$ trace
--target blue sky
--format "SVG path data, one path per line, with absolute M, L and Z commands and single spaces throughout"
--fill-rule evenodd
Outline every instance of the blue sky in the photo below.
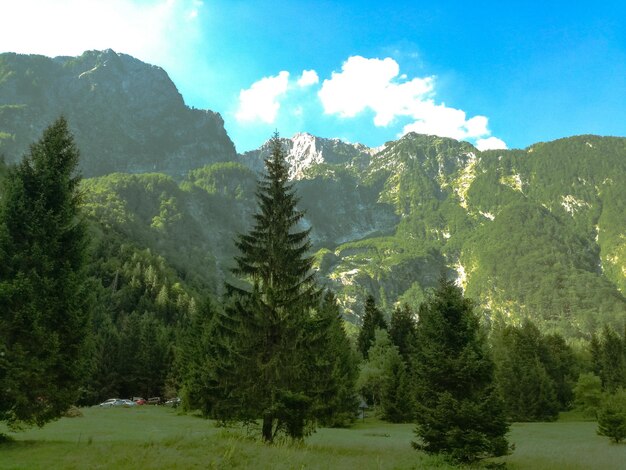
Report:
M 111 48 L 165 68 L 189 106 L 219 111 L 239 152 L 258 147 L 277 128 L 283 137 L 303 132 L 377 146 L 412 130 L 467 140 L 482 148 L 523 148 L 533 143 L 583 133 L 626 136 L 626 7 L 619 1 L 574 2 L 504 1 L 392 1 L 138 0 L 11 0 L 1 3 L 0 51 L 78 56 L 83 50 Z

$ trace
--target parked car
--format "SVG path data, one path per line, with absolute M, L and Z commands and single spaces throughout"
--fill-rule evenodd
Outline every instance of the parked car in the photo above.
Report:
M 133 401 L 128 399 L 124 399 L 120 401 L 124 402 L 122 404 L 122 406 L 126 407 L 137 406 L 137 404 Z
M 138 405 L 143 405 L 147 403 L 147 402 L 144 398 L 140 397 L 133 397 L 133 401 Z
M 175 398 L 168 399 L 165 403 L 166 406 L 170 406 L 174 408 L 178 407 L 180 405 L 181 401 L 182 400 L 178 397 L 173 397 Z
M 149 397 L 146 403 L 150 405 L 157 405 L 161 404 L 161 398 L 159 397 Z
M 111 398 L 99 404 L 100 407 L 110 407 L 123 406 L 124 404 L 124 400 L 117 398 Z

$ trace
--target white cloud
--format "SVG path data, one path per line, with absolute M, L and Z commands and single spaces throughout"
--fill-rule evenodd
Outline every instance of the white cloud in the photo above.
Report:
M 330 79 L 324 80 L 322 88 L 318 94 L 326 114 L 337 114 L 342 117 L 353 117 L 369 108 L 375 112 L 374 124 L 378 126 L 388 126 L 396 116 L 410 115 L 412 103 L 421 101 L 430 95 L 433 89 L 432 77 L 416 78 L 410 81 L 399 82 L 393 80 L 399 75 L 399 65 L 392 59 L 367 59 L 360 56 L 352 56 L 342 66 L 342 72 L 333 72 Z
M 464 111 L 435 103 L 435 77 L 414 78 L 409 80 L 405 73 L 400 75 L 399 64 L 391 58 L 379 59 L 369 59 L 358 56 L 351 56 L 342 66 L 341 72 L 333 72 L 330 79 L 324 80 L 322 87 L 318 94 L 326 114 L 335 114 L 345 118 L 351 118 L 368 109 L 374 112 L 374 124 L 379 127 L 385 127 L 393 124 L 399 118 L 409 119 L 413 121 L 403 127 L 401 136 L 411 131 L 449 137 L 459 140 L 468 139 L 478 139 L 488 145 L 506 145 L 501 140 L 494 137 L 487 138 L 490 134 L 487 117 L 478 115 L 468 118 Z
M 489 134 L 487 127 L 488 119 L 483 116 L 477 116 L 467 119 L 465 111 L 445 106 L 444 104 L 439 105 L 435 105 L 431 99 L 420 103 L 414 103 L 411 118 L 416 120 L 412 123 L 404 126 L 401 135 L 411 132 L 436 135 L 461 140 L 481 137 Z
M 176 61 L 182 52 L 197 41 L 199 36 L 198 15 L 204 3 L 198 0 L 157 0 L 149 2 L 132 0 L 21 0 L 8 2 L 2 5 L 2 27 L 0 31 L 0 52 L 36 53 L 49 56 L 64 55 L 79 55 L 86 50 L 101 50 L 109 48 L 132 55 L 142 60 L 163 65 Z
M 306 87 L 315 84 L 319 83 L 319 78 L 317 72 L 314 70 L 304 70 L 301 75 L 296 84 L 301 87 Z
M 506 143 L 502 140 L 496 137 L 491 137 L 483 139 L 478 139 L 475 145 L 478 150 L 482 151 L 484 150 L 507 149 Z
M 281 71 L 278 75 L 274 76 L 266 77 L 252 84 L 250 88 L 240 91 L 239 100 L 239 107 L 236 113 L 236 119 L 241 122 L 259 120 L 269 124 L 274 123 L 280 106 L 278 99 L 287 92 L 289 77 L 289 72 L 285 71 Z

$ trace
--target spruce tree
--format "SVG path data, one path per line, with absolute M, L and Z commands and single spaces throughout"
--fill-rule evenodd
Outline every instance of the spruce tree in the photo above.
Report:
M 218 312 L 211 300 L 207 297 L 196 310 L 183 320 L 179 333 L 178 345 L 175 363 L 181 374 L 183 407 L 186 410 L 199 410 L 204 417 L 215 417 L 217 413 L 215 407 L 218 397 L 219 381 L 217 375 L 216 361 L 221 343 L 219 333 L 218 322 L 222 312 Z
M 86 229 L 79 212 L 80 196 L 80 177 L 76 174 L 79 154 L 64 118 L 60 118 L 44 132 L 42 138 L 32 146 L 21 163 L 9 170 L 0 207 L 0 419 L 12 426 L 36 424 L 40 426 L 58 417 L 76 402 L 86 365 L 85 347 L 89 329 L 89 317 L 86 300 L 84 268 L 87 242 Z
M 402 307 L 398 307 L 393 311 L 390 322 L 389 333 L 391 340 L 397 347 L 404 361 L 408 364 L 410 357 L 414 351 L 415 346 L 416 328 L 416 321 L 412 311 L 408 305 L 404 304 Z
M 368 295 L 366 299 L 363 318 L 363 323 L 357 339 L 357 343 L 358 349 L 364 358 L 368 359 L 368 351 L 374 342 L 376 329 L 387 329 L 387 324 L 382 313 L 376 306 L 375 300 L 372 295 Z
M 494 346 L 497 351 L 496 366 L 496 378 L 509 418 L 515 421 L 533 421 L 544 420 L 551 421 L 557 419 L 560 406 L 557 390 L 557 382 L 550 374 L 547 367 L 548 364 L 556 378 L 560 380 L 557 362 L 557 357 L 552 358 L 551 349 L 547 347 L 545 339 L 537 327 L 530 321 L 526 319 L 520 328 L 510 325 L 504 327 L 494 334 Z M 568 392 L 563 392 L 569 401 L 571 397 Z M 564 389 L 568 385 L 563 384 Z
M 381 401 L 382 415 L 385 420 L 395 423 L 408 423 L 414 420 L 415 408 L 409 372 L 406 364 L 395 345 L 393 351 L 396 353 L 391 355 L 386 376 L 386 380 L 382 389 L 382 397 Z
M 289 179 L 285 152 L 276 133 L 270 141 L 270 156 L 265 160 L 266 172 L 258 186 L 257 196 L 259 207 L 254 217 L 254 224 L 249 233 L 240 235 L 236 241 L 239 252 L 233 273 L 244 282 L 238 286 L 228 285 L 230 294 L 220 333 L 222 350 L 217 359 L 222 399 L 218 407 L 222 419 L 262 420 L 262 438 L 270 442 L 281 430 L 294 439 L 303 438 L 313 421 L 315 390 L 311 385 L 316 375 L 310 369 L 312 311 L 318 306 L 319 292 L 312 269 L 312 258 L 307 255 L 310 247 L 309 230 L 299 230 L 298 225 L 304 214 L 295 207 L 298 201 Z
M 429 453 L 441 453 L 458 462 L 470 462 L 484 457 L 504 455 L 509 450 L 505 436 L 508 426 L 502 404 L 496 391 L 494 376 L 494 365 L 488 349 L 485 336 L 481 330 L 478 319 L 469 300 L 464 298 L 460 289 L 453 282 L 442 279 L 432 296 L 420 307 L 417 330 L 416 369 L 417 442 L 413 446 Z
M 397 349 L 392 343 L 389 337 L 387 330 L 381 329 L 376 329 L 374 342 L 368 352 L 368 359 L 360 364 L 360 368 L 358 382 L 358 388 L 368 405 L 383 408 L 383 396 L 390 380 L 394 363 L 402 361 Z
M 339 306 L 336 297 L 331 291 L 327 291 L 323 297 L 322 301 L 312 324 L 312 335 L 315 339 L 312 343 L 311 353 L 309 363 L 316 378 L 314 385 L 316 392 L 316 402 L 315 416 L 322 425 L 332 427 L 342 427 L 350 425 L 355 419 L 357 415 L 359 402 L 356 394 L 356 382 L 358 374 L 357 356 L 345 332 Z
M 560 410 L 565 410 L 570 408 L 574 399 L 574 394 L 573 389 L 578 373 L 578 368 L 576 358 L 572 349 L 560 334 L 555 333 L 543 336 L 544 352 L 543 362 L 548 374 L 553 381 Z
M 605 325 L 602 332 L 601 353 L 601 367 L 600 376 L 602 380 L 603 389 L 609 393 L 613 393 L 620 388 L 626 386 L 626 361 L 624 355 L 624 344 L 621 337 L 616 333 L 614 329 L 607 325 Z

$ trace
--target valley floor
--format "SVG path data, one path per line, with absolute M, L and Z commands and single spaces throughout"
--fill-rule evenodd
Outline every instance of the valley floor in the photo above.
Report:
M 244 428 L 217 428 L 213 423 L 191 415 L 182 415 L 169 408 L 143 406 L 134 408 L 111 409 L 89 408 L 82 409 L 83 417 L 61 419 L 42 428 L 9 435 L 15 440 L 0 444 L 0 469 L 166 469 L 221 468 L 286 469 L 382 469 L 451 468 L 439 458 L 427 456 L 412 449 L 410 443 L 413 438 L 413 424 L 393 425 L 370 418 L 358 422 L 352 429 L 320 429 L 301 445 L 282 443 L 267 447 L 256 439 L 257 432 L 248 437 Z M 509 469 L 619 469 L 626 463 L 626 444 L 619 445 L 611 444 L 608 439 L 596 435 L 596 423 L 564 419 L 555 423 L 519 423 L 512 426 L 510 441 L 515 444 L 515 453 L 497 462 L 506 462 Z

